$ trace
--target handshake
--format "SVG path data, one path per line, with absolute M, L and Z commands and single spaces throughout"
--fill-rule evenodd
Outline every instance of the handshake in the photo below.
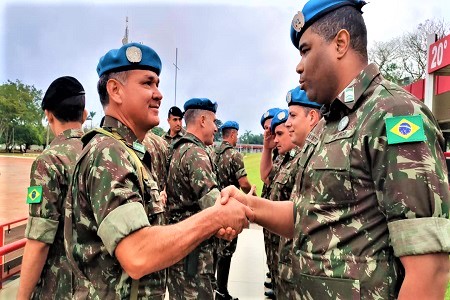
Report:
M 215 204 L 212 209 L 216 210 L 215 215 L 217 217 L 217 221 L 220 228 L 216 233 L 216 237 L 231 241 L 233 239 L 245 228 L 249 228 L 249 222 L 255 222 L 255 215 L 253 209 L 248 206 L 249 201 L 248 198 L 255 194 L 255 186 L 252 186 L 252 188 L 248 194 L 246 194 L 234 186 L 228 186 L 221 191 L 221 196 L 217 199 Z

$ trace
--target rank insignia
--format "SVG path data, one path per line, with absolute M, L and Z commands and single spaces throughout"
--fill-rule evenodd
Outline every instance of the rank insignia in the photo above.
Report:
M 135 46 L 131 46 L 126 49 L 126 56 L 128 61 L 132 63 L 137 63 L 141 62 L 142 58 L 142 50 Z
M 426 140 L 425 133 L 424 135 L 423 120 L 420 115 L 415 115 L 413 116 L 401 116 L 386 118 L 385 121 L 388 143 L 389 144 L 394 144 L 412 142 L 422 142 Z
M 40 203 L 42 200 L 42 186 L 31 186 L 29 187 L 28 188 L 27 198 L 26 202 L 27 204 L 31 204 Z

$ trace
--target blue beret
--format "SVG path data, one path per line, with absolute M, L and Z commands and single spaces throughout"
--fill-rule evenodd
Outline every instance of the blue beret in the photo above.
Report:
M 237 122 L 233 121 L 227 121 L 221 126 L 221 130 L 223 130 L 229 128 L 239 130 L 239 124 Z
M 282 109 L 278 111 L 278 112 L 272 119 L 270 128 L 272 133 L 276 130 L 275 129 L 277 126 L 286 122 L 288 118 L 288 110 L 284 109 Z
M 184 106 L 184 110 L 185 112 L 189 109 L 198 109 L 207 110 L 216 113 L 218 104 L 215 101 L 214 103 L 210 100 L 206 98 L 193 98 L 185 102 Z
M 268 119 L 272 119 L 275 115 L 276 114 L 282 109 L 278 108 L 272 108 L 268 110 L 262 115 L 260 122 L 264 130 L 264 122 Z
M 295 88 L 289 91 L 286 96 L 286 101 L 289 105 L 287 106 L 296 105 L 313 108 L 316 109 L 320 109 L 322 105 L 318 103 L 309 100 L 305 91 L 300 89 L 299 85 L 298 87 Z
M 109 51 L 103 56 L 101 57 L 97 66 L 97 72 L 99 77 L 106 73 L 113 72 L 117 72 L 137 69 L 154 71 L 159 76 L 161 71 L 162 65 L 160 58 L 156 52 L 151 48 L 145 45 L 137 43 L 129 43 L 124 45 L 119 49 L 113 49 Z
M 359 10 L 362 14 L 361 8 L 367 3 L 362 0 L 309 0 L 304 6 L 301 12 L 299 12 L 295 15 L 291 24 L 290 34 L 292 42 L 296 48 L 298 48 L 300 39 L 302 35 L 306 30 L 310 26 L 316 21 L 327 14 L 341 7 L 346 6 L 352 6 Z
M 74 102 L 72 97 L 77 96 L 82 96 L 84 97 L 85 93 L 84 89 L 80 82 L 76 78 L 69 76 L 66 76 L 55 79 L 50 85 L 45 94 L 40 107 L 44 110 L 47 109 L 51 110 L 55 108 L 67 99 L 67 105 L 71 99 L 73 103 Z M 85 102 L 84 98 L 80 101 L 75 101 L 84 107 Z

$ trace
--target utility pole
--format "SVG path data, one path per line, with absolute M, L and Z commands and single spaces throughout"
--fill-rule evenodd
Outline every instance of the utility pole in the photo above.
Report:
M 122 44 L 124 45 L 128 43 L 128 32 L 129 34 L 128 29 L 128 15 L 126 18 L 126 25 L 125 32 L 124 36 L 122 40 Z
M 174 64 L 173 64 L 175 67 L 175 105 L 176 107 L 176 102 L 177 86 L 177 72 L 179 69 L 177 62 L 178 50 L 178 48 L 176 48 L 176 60 Z

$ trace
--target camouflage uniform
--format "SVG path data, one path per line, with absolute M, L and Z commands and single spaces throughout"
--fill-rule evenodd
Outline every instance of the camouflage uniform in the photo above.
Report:
M 278 298 L 283 299 L 293 299 L 295 296 L 295 288 L 292 276 L 292 239 L 287 239 L 272 233 L 272 243 L 271 260 L 273 265 L 278 267 L 273 269 L 272 277 L 274 285 L 274 290 Z M 301 155 L 299 147 L 294 147 L 292 150 L 285 154 L 277 172 L 273 179 L 272 187 L 269 199 L 273 201 L 289 201 L 291 197 L 291 193 L 294 187 L 297 173 L 299 168 L 298 162 Z
M 31 171 L 30 186 L 42 186 L 41 203 L 30 204 L 28 221 L 25 233 L 26 238 L 49 244 L 49 252 L 39 280 L 33 292 L 33 299 L 65 298 L 71 291 L 71 272 L 65 255 L 63 234 L 64 214 L 63 206 L 73 168 L 82 148 L 82 144 L 80 139 L 83 134 L 82 130 L 70 129 L 55 137 L 50 146 L 39 155 L 33 163 Z
M 323 109 L 324 117 L 308 136 L 300 160 L 299 179 L 294 198 L 295 208 L 295 231 L 294 250 L 298 258 L 293 262 L 298 296 L 304 299 L 392 299 L 397 298 L 404 276 L 399 256 L 449 251 L 449 188 L 445 160 L 442 152 L 444 141 L 436 120 L 425 105 L 403 89 L 384 79 L 375 65 L 371 64 L 358 75 L 337 99 Z M 418 115 L 422 118 L 426 142 L 388 144 L 384 118 L 405 115 Z M 345 116 L 349 118 L 348 125 Z
M 274 234 L 263 227 L 264 243 L 265 243 L 266 261 L 272 278 L 273 280 L 273 276 L 277 271 L 278 265 L 273 262 L 274 252 L 278 251 L 279 240 L 278 235 Z M 277 153 L 273 160 L 272 168 L 269 174 L 268 179 L 270 183 L 269 185 L 264 184 L 261 195 L 262 198 L 270 199 L 270 197 L 274 182 L 273 180 L 279 169 L 284 159 L 284 155 L 278 155 Z
M 120 299 L 129 298 L 152 299 L 164 299 L 166 287 L 166 269 L 145 276 L 138 280 L 133 280 L 123 269 L 114 255 L 115 248 L 121 240 L 130 234 L 144 227 L 155 225 L 161 225 L 165 223 L 163 207 L 159 200 L 159 193 L 156 175 L 149 170 L 150 158 L 143 145 L 136 142 L 137 138 L 131 130 L 112 117 L 106 115 L 103 128 L 107 131 L 119 135 L 126 146 L 117 139 L 103 134 L 88 133 L 82 139 L 85 146 L 75 167 L 73 180 L 66 203 L 65 241 L 69 259 L 76 275 L 75 299 Z M 143 175 L 139 175 L 141 170 Z
M 169 146 L 177 141 L 186 134 L 186 131 L 183 127 L 180 132 L 179 132 L 173 137 L 170 136 L 170 128 L 167 132 L 163 137 L 163 138 L 167 143 Z
M 168 174 L 167 193 L 168 222 L 172 224 L 177 223 L 206 208 L 213 206 L 220 193 L 218 188 L 214 164 L 204 144 L 193 134 L 188 133 L 171 146 L 172 150 Z M 169 268 L 168 286 L 170 299 L 213 299 L 213 289 L 212 285 L 213 277 L 213 253 L 214 249 L 213 238 L 205 241 L 186 257 Z
M 234 148 L 229 142 L 223 141 L 220 146 L 214 149 L 213 153 L 214 161 L 216 165 L 219 188 L 222 189 L 230 185 L 233 185 L 240 189 L 239 180 L 242 177 L 247 176 L 246 170 L 245 170 L 243 157 L 241 153 L 234 149 Z M 220 248 L 219 256 L 232 256 L 236 249 L 237 243 L 237 237 L 230 242 L 223 240 L 219 240 Z
M 167 167 L 169 152 L 169 146 L 165 140 L 151 131 L 149 131 L 146 135 L 142 143 L 150 155 L 151 161 L 151 169 L 154 174 L 157 174 L 158 180 L 158 184 L 160 191 L 164 190 L 166 184 L 167 178 Z

